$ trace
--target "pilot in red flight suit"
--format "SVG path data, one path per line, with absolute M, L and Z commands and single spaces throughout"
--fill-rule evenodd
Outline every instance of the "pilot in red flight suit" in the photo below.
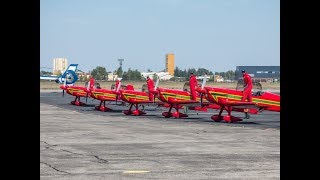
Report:
M 198 87 L 198 82 L 195 75 L 192 74 L 194 73 L 190 73 L 190 81 L 189 79 L 190 86 L 190 90 L 192 94 L 192 100 L 196 100 L 196 93 L 195 89 L 197 85 Z
M 241 101 L 245 101 L 248 100 L 248 102 L 252 102 L 252 88 L 253 88 L 251 76 L 247 73 L 246 74 L 245 70 L 242 70 L 244 85 L 243 96 L 241 100 Z M 248 109 L 243 110 L 245 111 L 245 118 L 248 119 L 249 119 L 250 116 L 248 114 Z
M 154 81 L 148 76 L 147 75 L 147 80 L 146 81 L 148 89 L 149 94 L 149 100 L 153 100 L 154 98 L 154 94 L 152 94 L 149 90 L 155 90 L 154 87 L 155 89 Z
M 120 81 L 120 80 L 117 78 L 116 80 L 115 89 L 116 91 L 119 85 Z
M 242 101 L 248 100 L 248 102 L 252 102 L 252 94 L 251 96 L 252 90 L 252 86 L 253 88 L 251 77 L 248 73 L 245 72 L 245 70 L 242 70 L 244 85 L 243 96 L 241 100 Z
M 95 80 L 93 76 L 91 74 L 90 78 L 89 82 L 90 80 L 90 84 L 89 89 L 93 88 L 95 83 Z
M 147 77 L 147 81 L 146 81 L 148 88 L 148 89 L 153 90 L 155 86 L 154 87 L 154 83 L 152 79 L 151 78 L 150 79 L 148 75 Z

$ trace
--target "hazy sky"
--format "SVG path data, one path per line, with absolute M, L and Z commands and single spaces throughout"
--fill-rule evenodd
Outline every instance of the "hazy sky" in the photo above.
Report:
M 53 68 L 53 57 L 66 57 L 69 63 L 79 63 L 79 69 L 86 71 L 91 70 L 97 66 L 104 66 L 109 71 L 113 71 L 119 67 L 118 58 L 124 59 L 123 67 L 125 71 L 129 68 L 144 71 L 148 70 L 157 71 L 165 69 L 165 54 L 170 53 L 175 53 L 175 65 L 181 69 L 202 67 L 214 72 L 218 72 L 230 70 L 235 70 L 236 66 L 253 65 L 267 65 L 280 66 L 280 0 L 275 0 L 40 0 L 40 66 Z

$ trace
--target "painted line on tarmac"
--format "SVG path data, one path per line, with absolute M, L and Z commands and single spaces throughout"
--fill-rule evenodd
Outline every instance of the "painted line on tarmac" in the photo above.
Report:
M 147 173 L 151 171 L 141 170 L 130 170 L 128 171 L 123 171 L 124 174 L 132 174 L 143 173 Z

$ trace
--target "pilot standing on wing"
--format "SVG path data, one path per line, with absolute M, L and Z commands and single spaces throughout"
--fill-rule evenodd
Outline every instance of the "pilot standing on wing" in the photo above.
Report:
M 198 87 L 198 82 L 195 75 L 192 73 L 190 73 L 190 78 L 189 82 L 190 86 L 190 90 L 192 94 L 192 100 L 196 100 L 196 93 L 195 89 L 197 85 Z
M 246 74 L 245 70 L 242 70 L 244 85 L 243 96 L 241 100 L 241 101 L 245 101 L 248 100 L 248 102 L 252 102 L 252 94 L 251 96 L 252 90 L 252 86 L 253 88 L 251 76 L 247 73 Z
M 120 84 L 120 79 L 118 78 L 116 79 L 115 90 L 118 90 L 119 82 Z
M 155 86 L 154 87 L 154 83 L 152 79 L 150 78 L 148 77 L 150 76 L 147 76 L 147 80 L 146 81 L 148 88 L 148 90 L 153 90 Z
M 247 73 L 246 74 L 245 70 L 242 70 L 244 85 L 243 96 L 241 100 L 241 101 L 245 101 L 248 100 L 248 102 L 252 102 L 252 86 L 253 88 L 251 76 Z M 248 119 L 249 119 L 250 116 L 248 114 L 248 109 L 244 109 L 245 114 L 245 118 Z

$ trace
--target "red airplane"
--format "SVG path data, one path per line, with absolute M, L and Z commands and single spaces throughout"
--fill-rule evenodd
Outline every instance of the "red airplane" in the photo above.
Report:
M 152 80 L 150 79 L 147 83 L 148 88 L 146 90 L 144 86 L 142 87 L 142 91 L 135 91 L 132 85 L 128 87 L 128 84 L 126 89 L 123 89 L 119 90 L 121 95 L 121 99 L 126 102 L 130 104 L 130 106 L 129 110 L 125 110 L 124 113 L 126 115 L 131 115 L 139 116 L 147 113 L 143 112 L 145 111 L 139 110 L 139 105 L 152 104 L 157 104 L 157 106 L 166 106 L 166 104 L 161 102 L 162 101 L 155 101 L 154 95 L 151 92 L 152 90 L 153 92 L 157 85 L 159 80 L 157 82 L 155 87 Z M 135 106 L 135 110 L 132 110 L 132 107 Z
M 237 117 L 231 116 L 231 111 L 243 112 L 247 113 L 256 114 L 264 110 L 280 112 L 280 95 L 268 92 L 264 92 L 260 91 L 252 95 L 252 102 L 246 102 L 241 101 L 242 95 L 242 91 L 233 89 L 222 88 L 203 86 L 205 87 L 199 87 L 195 90 L 198 92 L 205 96 L 205 97 L 209 102 L 220 105 L 220 110 L 219 114 L 211 116 L 211 119 L 217 122 L 223 120 L 229 123 L 231 122 L 242 121 L 242 119 Z M 223 116 L 221 115 L 225 109 L 229 115 Z M 251 116 L 246 116 L 247 120 Z
M 183 113 L 179 112 L 179 108 L 180 110 L 182 106 L 189 106 L 189 109 L 192 110 L 203 111 L 207 111 L 207 108 L 213 108 L 215 109 L 220 107 L 218 105 L 212 104 L 205 100 L 203 103 L 202 99 L 198 93 L 196 92 L 194 87 L 197 85 L 192 82 L 189 82 L 190 90 L 191 91 L 187 91 L 184 87 L 183 90 L 178 89 L 156 88 L 156 90 L 150 91 L 155 95 L 157 95 L 158 99 L 162 101 L 163 102 L 168 103 L 170 108 L 168 112 L 163 112 L 162 115 L 166 118 L 173 117 L 177 118 L 188 117 L 188 115 Z M 175 108 L 175 112 L 171 113 L 172 108 Z M 201 102 L 201 106 L 199 106 L 200 100 Z M 206 80 L 204 79 L 203 83 Z
M 70 102 L 72 105 L 81 106 L 85 105 L 86 104 L 80 101 L 80 97 L 88 97 L 89 94 L 90 96 L 90 89 L 93 88 L 95 80 L 93 79 L 95 78 L 91 78 L 89 82 L 88 83 L 87 87 L 83 86 L 79 86 L 67 85 L 64 81 L 64 84 L 59 87 L 62 89 L 63 89 L 63 97 L 64 95 L 64 91 L 65 91 L 69 94 L 73 96 L 75 96 L 75 100 Z
M 121 83 L 120 79 L 118 79 L 116 80 L 115 89 L 110 89 L 112 90 L 101 88 L 96 88 L 92 87 L 90 90 L 90 97 L 94 98 L 95 99 L 100 100 L 100 104 L 99 106 L 95 106 L 95 109 L 97 110 L 104 111 L 102 112 L 113 110 L 105 106 L 106 101 L 114 101 L 117 103 L 118 100 L 121 100 L 120 95 L 119 97 L 120 93 L 119 90 L 122 88 L 126 88 L 126 86 L 122 86 Z

